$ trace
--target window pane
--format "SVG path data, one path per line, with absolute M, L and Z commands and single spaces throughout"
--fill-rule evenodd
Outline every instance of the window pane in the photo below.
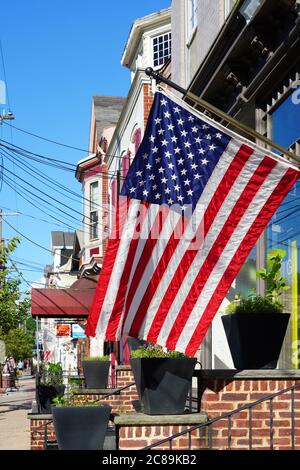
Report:
M 90 213 L 90 239 L 97 239 L 98 237 L 98 212 L 96 211 Z
M 155 66 L 162 65 L 170 58 L 171 52 L 171 33 L 167 33 L 154 38 L 153 39 L 153 65 Z
M 98 182 L 93 182 L 95 183 L 91 183 L 90 188 L 90 211 L 97 210 L 97 209 L 99 201 L 98 198 Z

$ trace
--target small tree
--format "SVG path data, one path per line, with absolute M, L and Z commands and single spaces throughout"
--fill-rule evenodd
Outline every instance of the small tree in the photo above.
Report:
M 0 338 L 5 341 L 6 347 L 6 354 L 8 357 L 12 357 L 17 361 L 22 360 L 26 358 L 30 358 L 32 355 L 32 350 L 34 346 L 34 341 L 33 337 L 29 334 L 25 333 L 24 329 L 16 328 L 17 329 L 12 329 L 5 335 Z

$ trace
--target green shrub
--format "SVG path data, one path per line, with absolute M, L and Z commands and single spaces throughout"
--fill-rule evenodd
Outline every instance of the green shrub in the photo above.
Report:
M 65 396 L 67 395 L 60 397 L 58 397 L 54 398 L 52 402 L 53 405 L 59 407 L 75 407 L 90 406 L 88 407 L 94 406 L 92 407 L 99 406 L 103 406 L 101 403 L 97 402 L 84 402 L 80 403 L 76 401 L 75 400 L 73 395 Z
M 131 351 L 131 357 L 134 358 L 180 358 L 187 357 L 182 353 L 177 351 L 169 350 L 170 351 L 165 351 L 161 346 L 157 345 L 149 345 L 147 346 L 143 346 L 138 349 Z
M 110 361 L 110 357 L 108 355 L 106 356 L 102 356 L 88 357 L 83 360 L 87 361 Z
M 61 363 L 42 363 L 40 367 L 40 383 L 44 385 L 63 385 L 63 373 Z
M 282 313 L 283 308 L 281 304 L 272 302 L 272 301 L 265 297 L 259 296 L 253 296 L 246 299 L 242 299 L 238 305 L 235 305 L 234 313 L 238 313 L 242 314 L 244 313 L 259 314 L 275 314 Z

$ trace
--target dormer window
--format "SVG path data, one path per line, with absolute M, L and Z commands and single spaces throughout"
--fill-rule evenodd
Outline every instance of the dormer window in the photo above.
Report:
M 167 32 L 169 33 L 162 34 L 153 38 L 153 66 L 156 67 L 164 65 L 171 56 L 171 32 Z

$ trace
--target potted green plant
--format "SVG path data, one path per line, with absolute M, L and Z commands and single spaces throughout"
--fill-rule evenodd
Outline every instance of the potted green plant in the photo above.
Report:
M 267 269 L 261 269 L 257 271 L 257 276 L 266 282 L 266 287 L 265 296 L 261 296 L 254 292 L 250 294 L 248 298 L 244 299 L 236 299 L 228 307 L 226 311 L 227 315 L 222 316 L 222 320 L 232 357 L 234 365 L 237 369 L 272 369 L 276 368 L 289 320 L 291 314 L 287 313 L 283 313 L 284 307 L 280 301 L 282 293 L 290 288 L 286 283 L 286 278 L 281 276 L 281 271 L 282 261 L 286 254 L 285 250 L 277 249 L 272 249 L 267 256 Z
M 37 376 L 36 397 L 39 413 L 51 413 L 51 405 L 53 400 L 57 397 L 61 397 L 64 395 L 65 387 L 63 383 L 63 374 L 62 367 L 60 363 L 50 363 L 46 364 L 42 364 L 39 372 Z
M 79 404 L 74 401 L 74 396 L 56 398 L 52 406 L 52 411 L 54 427 L 59 450 L 102 450 L 107 430 L 112 408 L 108 405 L 102 405 L 98 403 L 89 403 Z
M 98 356 L 96 357 L 89 357 L 82 361 L 83 372 L 85 380 L 86 387 L 90 389 L 100 389 L 107 388 L 108 378 L 109 374 L 110 362 L 109 356 Z
M 141 410 L 145 414 L 153 415 L 182 414 L 184 411 L 189 390 L 190 390 L 193 373 L 196 363 L 196 358 L 190 358 L 181 353 L 174 351 L 165 351 L 160 346 L 154 345 L 148 345 L 132 351 L 130 361 L 139 397 Z

